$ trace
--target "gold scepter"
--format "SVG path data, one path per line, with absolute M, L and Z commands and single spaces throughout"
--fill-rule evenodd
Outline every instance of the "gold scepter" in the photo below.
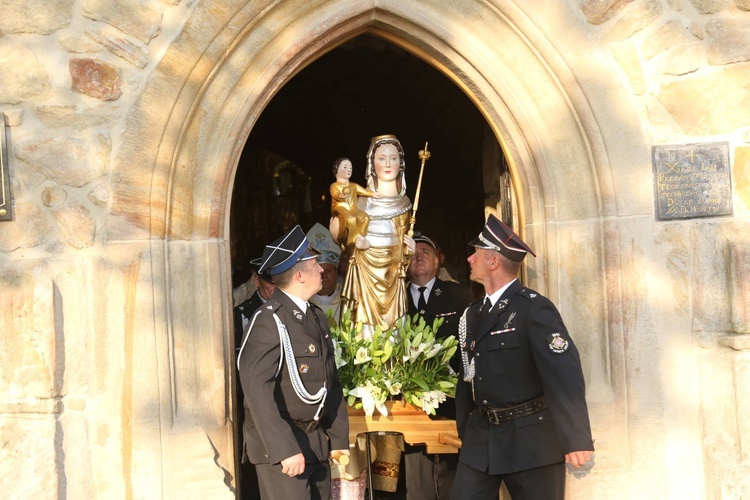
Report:
M 426 161 L 429 159 L 431 154 L 428 150 L 428 142 L 425 142 L 425 146 L 424 149 L 419 151 L 418 155 L 421 160 L 421 166 L 419 178 L 414 201 L 413 209 L 410 221 L 410 227 L 408 232 L 408 236 L 412 237 L 416 220 L 416 214 L 418 207 L 422 180 Z

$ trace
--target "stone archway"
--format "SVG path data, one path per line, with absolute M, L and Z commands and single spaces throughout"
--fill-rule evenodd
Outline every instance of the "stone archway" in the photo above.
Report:
M 154 466 L 162 471 L 161 488 L 169 496 L 183 489 L 221 491 L 233 469 L 231 412 L 227 404 L 232 372 L 228 232 L 228 217 L 235 166 L 246 137 L 266 103 L 300 68 L 337 44 L 367 30 L 423 58 L 460 86 L 481 110 L 509 158 L 523 231 L 540 256 L 529 273 L 533 286 L 556 300 L 573 330 L 584 332 L 578 341 L 586 355 L 586 372 L 594 421 L 610 441 L 625 439 L 625 386 L 619 310 L 619 290 L 611 284 L 613 242 L 608 242 L 608 217 L 621 213 L 623 205 L 615 196 L 613 169 L 648 164 L 630 151 L 645 151 L 636 120 L 625 110 L 616 127 L 607 129 L 600 117 L 626 109 L 624 93 L 602 68 L 610 67 L 604 55 L 585 41 L 585 32 L 574 13 L 556 5 L 543 7 L 532 20 L 523 10 L 523 2 L 470 3 L 433 6 L 421 2 L 289 1 L 268 4 L 209 1 L 197 4 L 181 34 L 161 60 L 128 119 L 112 173 L 118 180 L 108 221 L 108 243 L 142 255 L 141 277 L 152 282 L 147 295 L 139 299 L 130 321 L 148 326 L 135 334 L 144 351 L 126 361 L 135 384 L 153 384 L 151 417 L 138 420 L 148 430 L 130 436 L 134 448 L 152 450 Z M 552 36 L 585 55 L 586 67 L 571 67 L 549 41 Z M 615 451 L 607 459 L 611 467 L 623 466 L 628 458 Z

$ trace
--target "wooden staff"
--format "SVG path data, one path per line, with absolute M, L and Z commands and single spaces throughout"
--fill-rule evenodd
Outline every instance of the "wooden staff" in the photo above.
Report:
M 419 178 L 414 201 L 413 209 L 410 221 L 410 227 L 408 233 L 409 236 L 412 237 L 414 232 L 414 228 L 416 220 L 416 214 L 418 207 L 422 180 L 426 161 L 429 159 L 431 154 L 428 150 L 428 142 L 425 142 L 425 146 L 424 149 L 419 151 L 418 155 L 421 160 L 421 166 Z

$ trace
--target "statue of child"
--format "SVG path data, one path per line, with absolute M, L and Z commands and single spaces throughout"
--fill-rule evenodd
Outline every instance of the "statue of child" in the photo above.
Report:
M 330 231 L 332 235 L 340 245 L 344 254 L 351 255 L 352 248 L 365 249 L 370 246 L 369 240 L 365 238 L 368 229 L 370 217 L 358 207 L 358 196 L 381 198 L 383 195 L 365 188 L 349 181 L 353 170 L 351 161 L 347 158 L 338 158 L 333 165 L 333 173 L 337 180 L 330 187 L 330 193 L 332 198 Z

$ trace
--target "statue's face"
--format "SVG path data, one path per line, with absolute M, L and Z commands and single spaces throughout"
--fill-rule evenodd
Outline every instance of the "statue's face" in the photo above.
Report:
M 391 144 L 383 144 L 376 149 L 373 158 L 373 163 L 375 170 L 375 174 L 379 181 L 384 182 L 394 181 L 399 177 L 400 171 L 400 155 L 395 145 Z
M 339 165 L 337 173 L 337 177 L 342 177 L 348 179 L 351 177 L 353 168 L 351 161 L 347 160 L 343 160 Z

